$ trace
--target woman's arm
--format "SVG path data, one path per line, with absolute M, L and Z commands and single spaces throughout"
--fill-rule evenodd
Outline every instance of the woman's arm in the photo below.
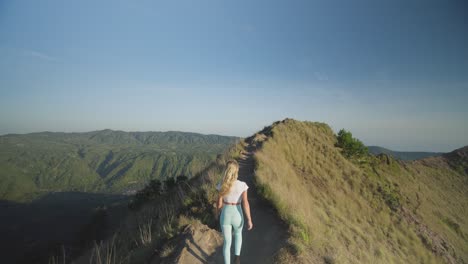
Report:
M 253 228 L 253 225 L 251 217 L 249 201 L 248 200 L 247 190 L 242 193 L 242 200 L 243 206 L 247 220 L 247 229 L 250 230 Z
M 223 197 L 219 195 L 218 198 L 218 199 L 216 207 L 216 217 L 218 217 L 221 209 L 222 209 L 223 205 Z

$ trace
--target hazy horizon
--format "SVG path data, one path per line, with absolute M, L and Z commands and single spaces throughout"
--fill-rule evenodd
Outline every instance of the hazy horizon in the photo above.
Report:
M 0 136 L 11 135 L 24 135 L 36 133 L 85 133 L 99 131 L 108 130 L 125 132 L 129 133 L 136 132 L 175 132 L 192 133 L 196 133 L 206 135 L 215 135 L 231 137 L 235 137 L 244 138 L 253 135 L 253 133 L 258 132 L 260 128 L 256 131 L 246 136 L 238 136 L 226 134 L 207 133 L 201 132 L 190 131 L 174 130 L 153 130 L 139 131 L 135 130 L 129 131 L 117 129 L 103 128 L 105 129 L 100 129 L 85 131 L 39 131 L 23 133 L 12 133 L 0 134 Z M 389 147 L 381 145 L 376 145 L 364 144 L 367 146 L 371 146 L 382 147 L 393 151 L 416 152 L 449 152 L 454 150 L 465 146 L 461 146 L 451 150 L 447 151 L 420 150 L 415 150 L 407 149 L 405 150 L 393 149 Z M 309 121 L 307 120 L 300 120 L 303 121 Z M 338 132 L 337 130 L 334 132 Z
M 399 151 L 423 151 L 446 152 L 468 145 L 468 22 L 466 18 L 467 4 L 463 1 L 337 1 L 241 1 L 231 2 L 209 1 L 137 1 L 89 1 L 69 2 L 46 0 L 0 2 L 0 134 L 52 131 L 61 132 L 83 132 L 107 129 L 127 131 L 178 131 L 246 137 L 275 121 L 290 118 L 328 123 L 335 132 L 344 127 L 367 145 L 375 145 Z

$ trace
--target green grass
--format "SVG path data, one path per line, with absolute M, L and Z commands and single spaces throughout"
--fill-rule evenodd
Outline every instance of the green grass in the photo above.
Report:
M 236 138 L 180 132 L 128 132 L 105 130 L 86 133 L 53 133 L 47 132 L 22 135 L 8 135 L 0 136 L 0 199 L 23 201 L 36 198 L 40 193 L 55 191 L 113 192 L 118 193 L 139 189 L 152 179 L 163 179 L 181 175 L 192 176 L 203 170 L 207 166 L 221 153 L 235 142 Z

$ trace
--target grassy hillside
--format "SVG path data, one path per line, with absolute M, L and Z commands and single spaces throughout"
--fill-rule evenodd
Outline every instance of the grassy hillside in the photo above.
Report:
M 321 123 L 303 122 L 287 119 L 264 129 L 247 140 L 259 148 L 255 155 L 257 164 L 256 175 L 257 183 L 263 194 L 276 208 L 279 214 L 290 226 L 290 247 L 281 253 L 279 261 L 286 263 L 297 262 L 304 263 L 468 263 L 468 177 L 466 167 L 466 148 L 449 155 L 408 162 L 398 161 L 387 155 L 371 156 L 359 163 L 346 160 L 335 145 L 336 137 L 328 125 Z
M 231 144 L 235 142 L 236 138 L 213 135 L 203 135 L 194 133 L 174 132 L 129 132 L 106 130 L 83 133 L 54 133 L 48 132 L 19 135 L 8 135 L 0 136 L 0 199 L 21 201 L 35 198 L 39 195 L 54 191 L 110 192 L 117 193 L 131 192 L 141 188 L 151 179 L 174 177 L 181 175 L 191 176 L 202 170 Z
M 179 183 L 158 195 L 148 196 L 146 203 L 128 213 L 118 232 L 102 242 L 96 244 L 80 257 L 73 259 L 78 263 L 102 263 L 159 263 L 166 261 L 170 263 L 184 237 L 179 235 L 187 224 L 200 221 L 215 230 L 218 226 L 212 206 L 217 194 L 214 187 L 220 179 L 226 160 L 237 157 L 242 151 L 256 149 L 256 187 L 266 199 L 270 201 L 289 228 L 288 246 L 282 249 L 277 256 L 277 263 L 466 263 L 468 249 L 468 200 L 467 147 L 442 156 L 413 161 L 399 161 L 385 154 L 350 160 L 343 157 L 340 148 L 335 147 L 336 137 L 328 125 L 322 123 L 302 122 L 288 119 L 272 125 L 232 147 L 192 179 Z M 251 209 L 255 220 L 255 208 Z M 151 191 L 152 187 L 148 186 L 145 190 Z
M 415 152 L 407 151 L 409 152 L 399 151 L 395 151 L 387 149 L 382 147 L 376 146 L 368 146 L 369 152 L 375 155 L 382 154 L 386 154 L 391 156 L 397 159 L 404 160 L 415 160 L 430 157 L 443 155 L 445 153 L 437 152 Z

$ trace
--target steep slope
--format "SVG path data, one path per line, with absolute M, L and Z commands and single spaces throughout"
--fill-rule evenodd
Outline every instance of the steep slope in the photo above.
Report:
M 22 135 L 8 135 L 0 136 L 0 199 L 13 200 L 26 200 L 34 198 L 41 194 L 54 191 L 112 192 L 116 193 L 131 192 L 141 188 L 151 179 L 173 177 L 183 174 L 189 176 L 193 175 L 200 171 L 215 159 L 216 155 L 224 151 L 229 145 L 234 143 L 237 138 L 212 135 L 203 135 L 194 133 L 174 132 L 129 132 L 106 130 L 83 133 L 55 133 L 47 132 Z
M 468 226 L 468 193 L 466 172 L 459 168 L 467 163 L 457 161 L 458 170 L 454 169 L 448 156 L 428 158 L 420 161 L 406 162 L 396 160 L 384 154 L 361 164 L 355 164 L 345 159 L 335 145 L 336 139 L 332 130 L 324 123 L 303 122 L 287 119 L 264 129 L 249 139 L 259 149 L 255 155 L 257 161 L 256 180 L 264 196 L 274 204 L 283 219 L 289 224 L 291 233 L 289 240 L 294 249 L 283 253 L 284 262 L 292 261 L 306 263 L 317 261 L 330 263 L 468 263 L 468 246 L 467 242 Z M 464 155 L 456 155 L 463 160 Z

